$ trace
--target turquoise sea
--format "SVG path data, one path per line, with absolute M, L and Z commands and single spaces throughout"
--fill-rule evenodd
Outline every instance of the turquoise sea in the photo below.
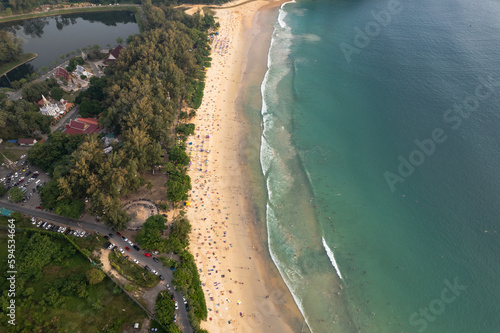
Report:
M 396 1 L 299 0 L 282 6 L 269 53 L 269 68 L 262 86 L 263 102 L 262 115 L 263 129 L 260 159 L 268 193 L 266 212 L 269 246 L 273 259 L 313 332 L 386 332 L 491 333 L 500 332 L 500 2 L 491 0 Z

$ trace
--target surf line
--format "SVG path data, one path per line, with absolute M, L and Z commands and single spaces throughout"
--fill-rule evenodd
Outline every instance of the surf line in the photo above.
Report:
M 335 259 L 333 251 L 330 249 L 326 242 L 324 238 L 322 236 L 322 243 L 332 264 L 334 267 L 339 277 L 339 278 L 343 280 L 343 278 L 340 272 L 339 268 Z

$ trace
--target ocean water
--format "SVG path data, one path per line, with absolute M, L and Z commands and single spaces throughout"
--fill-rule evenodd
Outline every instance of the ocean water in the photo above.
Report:
M 396 1 L 299 0 L 282 6 L 269 53 L 268 70 L 262 86 L 263 106 L 261 111 L 263 126 L 260 161 L 268 192 L 266 213 L 269 247 L 274 261 L 313 332 L 469 332 L 491 333 L 500 331 L 500 2 L 486 0 Z

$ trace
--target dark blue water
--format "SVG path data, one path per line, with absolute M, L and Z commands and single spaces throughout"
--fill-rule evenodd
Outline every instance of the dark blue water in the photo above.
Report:
M 305 1 L 286 5 L 276 29 L 270 56 L 270 68 L 265 83 L 263 116 L 265 127 L 261 159 L 269 190 L 268 219 L 270 248 L 276 263 L 314 332 L 500 332 L 500 292 L 500 170 L 500 3 L 496 1 L 443 0 L 438 2 L 390 1 Z

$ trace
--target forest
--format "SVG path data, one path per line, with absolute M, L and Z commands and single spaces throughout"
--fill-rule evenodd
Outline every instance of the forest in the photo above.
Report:
M 184 141 L 187 135 L 193 134 L 194 124 L 177 124 L 182 109 L 189 109 L 197 106 L 196 97 L 205 78 L 204 65 L 208 60 L 210 50 L 206 32 L 214 26 L 214 17 L 197 15 L 190 16 L 169 6 L 156 7 L 148 0 L 142 6 L 146 17 L 144 33 L 129 38 L 127 45 L 114 65 L 107 69 L 105 78 L 93 78 L 89 88 L 76 98 L 85 115 L 93 116 L 102 111 L 99 121 L 107 133 L 113 133 L 120 141 L 112 144 L 113 150 L 107 155 L 104 151 L 104 143 L 97 134 L 78 139 L 71 139 L 62 134 L 52 134 L 47 143 L 36 144 L 28 153 L 29 161 L 51 173 L 53 181 L 41 192 L 43 207 L 56 209 L 67 216 L 74 216 L 82 206 L 77 203 L 85 200 L 88 204 L 87 210 L 115 230 L 123 230 L 129 219 L 121 204 L 120 197 L 137 190 L 145 181 L 141 174 L 156 166 L 162 165 L 168 177 L 165 197 L 172 202 L 187 200 L 187 193 L 191 188 L 191 179 L 186 173 L 189 158 L 185 151 Z M 163 155 L 169 156 L 169 161 L 165 164 Z M 27 93 L 26 98 L 30 99 L 31 93 Z

